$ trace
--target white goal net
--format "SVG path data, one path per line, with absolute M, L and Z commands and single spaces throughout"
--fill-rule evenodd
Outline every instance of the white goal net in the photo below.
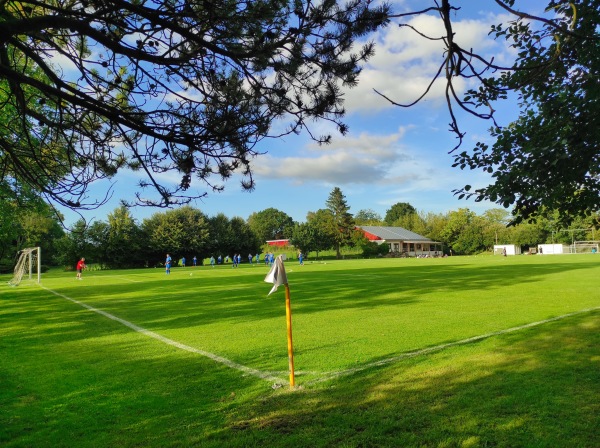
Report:
M 30 280 L 32 280 L 34 273 L 38 284 L 41 280 L 41 251 L 40 247 L 35 247 L 33 248 L 27 248 L 20 251 L 18 255 L 18 259 L 14 271 L 13 278 L 8 283 L 12 286 L 17 286 L 20 284 L 24 277 Z

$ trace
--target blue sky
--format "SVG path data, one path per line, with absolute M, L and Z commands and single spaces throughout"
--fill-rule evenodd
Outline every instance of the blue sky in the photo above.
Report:
M 352 214 L 364 209 L 371 209 L 383 217 L 388 209 L 397 202 L 408 202 L 421 212 L 443 213 L 460 208 L 468 208 L 479 214 L 498 205 L 457 199 L 451 191 L 467 184 L 478 186 L 489 184 L 490 178 L 482 172 L 464 171 L 451 167 L 453 160 L 449 152 L 456 144 L 456 136 L 448 131 L 449 117 L 443 96 L 444 82 L 438 82 L 424 101 L 409 109 L 393 106 L 375 93 L 374 88 L 399 103 L 412 102 L 421 94 L 442 61 L 442 43 L 426 40 L 393 23 L 372 38 L 376 41 L 376 54 L 365 67 L 356 87 L 345 92 L 346 121 L 351 131 L 342 137 L 325 123 L 315 123 L 312 129 L 316 135 L 333 132 L 333 143 L 325 146 L 317 146 L 305 135 L 292 135 L 276 140 L 267 141 L 258 148 L 265 153 L 252 162 L 257 187 L 252 193 L 242 191 L 238 179 L 232 177 L 223 193 L 209 193 L 208 198 L 190 203 L 210 217 L 222 212 L 229 217 L 239 216 L 245 219 L 252 213 L 272 207 L 283 211 L 299 222 L 305 222 L 307 212 L 323 208 L 331 190 L 337 186 L 343 191 Z M 461 46 L 495 56 L 495 61 L 511 61 L 511 51 L 487 36 L 490 24 L 506 21 L 507 16 L 494 7 L 494 1 L 466 0 L 454 24 L 457 40 Z M 138 179 L 134 173 L 124 172 L 113 178 L 113 197 L 104 207 L 81 214 L 87 220 L 106 220 L 106 216 L 118 206 L 120 199 L 133 199 Z M 467 132 L 462 149 L 471 149 L 475 142 L 488 139 L 487 130 L 492 123 L 459 114 L 459 125 Z M 441 35 L 441 22 L 436 15 L 414 17 L 412 24 L 430 35 Z M 514 102 L 499 109 L 501 125 L 517 116 Z M 161 209 L 140 207 L 132 209 L 133 215 L 140 221 Z M 396 12 L 411 7 L 409 1 L 393 1 Z M 71 224 L 80 217 L 62 209 L 67 225 Z M 94 187 L 92 193 L 100 196 L 106 188 L 105 182 Z M 418 8 L 424 8 L 430 2 L 414 1 Z M 202 193 L 204 186 L 197 183 L 195 187 Z M 524 3 L 539 7 L 533 0 Z M 456 86 L 468 87 L 463 83 Z

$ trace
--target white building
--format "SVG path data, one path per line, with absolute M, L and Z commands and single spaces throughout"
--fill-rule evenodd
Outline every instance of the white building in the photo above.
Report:
M 521 254 L 521 250 L 520 246 L 514 245 L 494 245 L 494 255 L 519 255 Z
M 558 254 L 569 253 L 568 247 L 562 244 L 539 244 L 537 247 L 537 253 L 541 255 L 548 254 Z

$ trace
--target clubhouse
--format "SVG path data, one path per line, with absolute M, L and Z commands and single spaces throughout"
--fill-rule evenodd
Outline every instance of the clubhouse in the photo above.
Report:
M 357 226 L 356 228 L 362 231 L 367 239 L 378 244 L 387 244 L 389 248 L 390 253 L 413 257 L 431 257 L 443 255 L 442 250 L 442 243 L 433 241 L 423 236 L 408 230 L 401 227 L 367 226 Z M 289 239 L 267 240 L 266 242 L 269 246 L 282 248 L 290 245 Z
M 433 257 L 442 255 L 442 243 L 431 240 L 423 236 L 408 230 L 401 227 L 367 226 L 357 226 L 363 232 L 366 238 L 379 244 L 388 244 L 390 253 L 396 253 L 413 257 Z

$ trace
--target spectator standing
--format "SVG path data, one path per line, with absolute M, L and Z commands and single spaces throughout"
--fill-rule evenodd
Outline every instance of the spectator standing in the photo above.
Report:
M 87 268 L 86 267 L 85 263 L 85 259 L 83 256 L 77 263 L 76 267 L 76 271 L 77 271 L 76 277 L 78 280 L 82 280 L 81 274 L 82 274 L 83 269 Z

